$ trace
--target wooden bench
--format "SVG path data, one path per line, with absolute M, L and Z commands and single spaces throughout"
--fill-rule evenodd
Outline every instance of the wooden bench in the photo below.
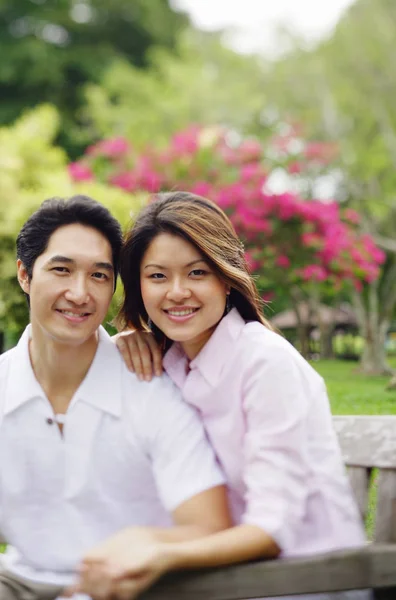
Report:
M 170 574 L 162 579 L 142 596 L 145 600 L 235 600 L 281 596 L 285 595 L 330 592 L 358 589 L 374 588 L 376 600 L 396 600 L 396 417 L 380 416 L 348 416 L 333 418 L 353 488 L 363 519 L 367 513 L 369 497 L 368 493 L 370 480 L 374 468 L 376 469 L 377 489 L 376 519 L 373 542 L 361 549 L 339 551 L 301 559 L 287 559 L 255 562 L 226 568 Z
M 369 485 L 374 468 L 377 482 L 377 499 L 373 542 L 360 549 L 338 551 L 307 558 L 260 561 L 231 567 L 184 573 L 169 574 L 143 595 L 144 600 L 235 600 L 281 596 L 285 595 L 334 592 L 355 589 L 374 588 L 376 600 L 396 600 L 396 416 L 347 416 L 333 418 L 353 489 L 363 518 L 367 515 L 369 496 Z

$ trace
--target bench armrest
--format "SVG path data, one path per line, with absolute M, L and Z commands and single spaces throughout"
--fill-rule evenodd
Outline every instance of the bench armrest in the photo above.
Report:
M 143 595 L 144 600 L 203 600 L 235 600 L 296 594 L 305 594 L 371 588 L 375 589 L 396 587 L 396 544 L 384 545 L 370 544 L 363 548 L 332 552 L 312 557 L 253 562 L 230 567 L 168 574 Z

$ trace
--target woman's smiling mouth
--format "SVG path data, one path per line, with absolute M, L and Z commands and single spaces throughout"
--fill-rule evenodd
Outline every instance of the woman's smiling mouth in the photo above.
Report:
M 163 309 L 163 311 L 170 319 L 174 321 L 178 321 L 178 322 L 187 320 L 197 313 L 199 309 L 198 307 L 180 307 L 178 308 Z

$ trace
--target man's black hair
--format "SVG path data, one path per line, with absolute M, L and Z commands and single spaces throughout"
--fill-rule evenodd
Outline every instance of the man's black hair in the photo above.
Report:
M 94 228 L 106 238 L 111 246 L 115 280 L 118 274 L 120 253 L 122 244 L 122 231 L 119 223 L 103 205 L 89 197 L 81 195 L 77 195 L 68 199 L 58 198 L 51 198 L 44 201 L 41 205 L 29 218 L 25 223 L 19 233 L 16 241 L 17 253 L 17 258 L 21 260 L 27 272 L 29 279 L 32 278 L 33 270 L 36 259 L 46 251 L 52 234 L 60 227 L 72 224 L 80 224 Z

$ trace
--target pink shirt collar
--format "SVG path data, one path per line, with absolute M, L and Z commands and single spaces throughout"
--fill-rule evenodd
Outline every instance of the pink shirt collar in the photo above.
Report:
M 190 363 L 180 344 L 175 342 L 164 356 L 163 364 L 166 371 L 171 378 L 179 388 L 183 388 L 190 370 L 198 369 L 209 385 L 215 387 L 219 381 L 222 370 L 227 361 L 228 351 L 232 349 L 233 343 L 239 336 L 246 323 L 239 313 L 234 307 L 219 323 L 212 335 L 208 341 L 199 353 Z

